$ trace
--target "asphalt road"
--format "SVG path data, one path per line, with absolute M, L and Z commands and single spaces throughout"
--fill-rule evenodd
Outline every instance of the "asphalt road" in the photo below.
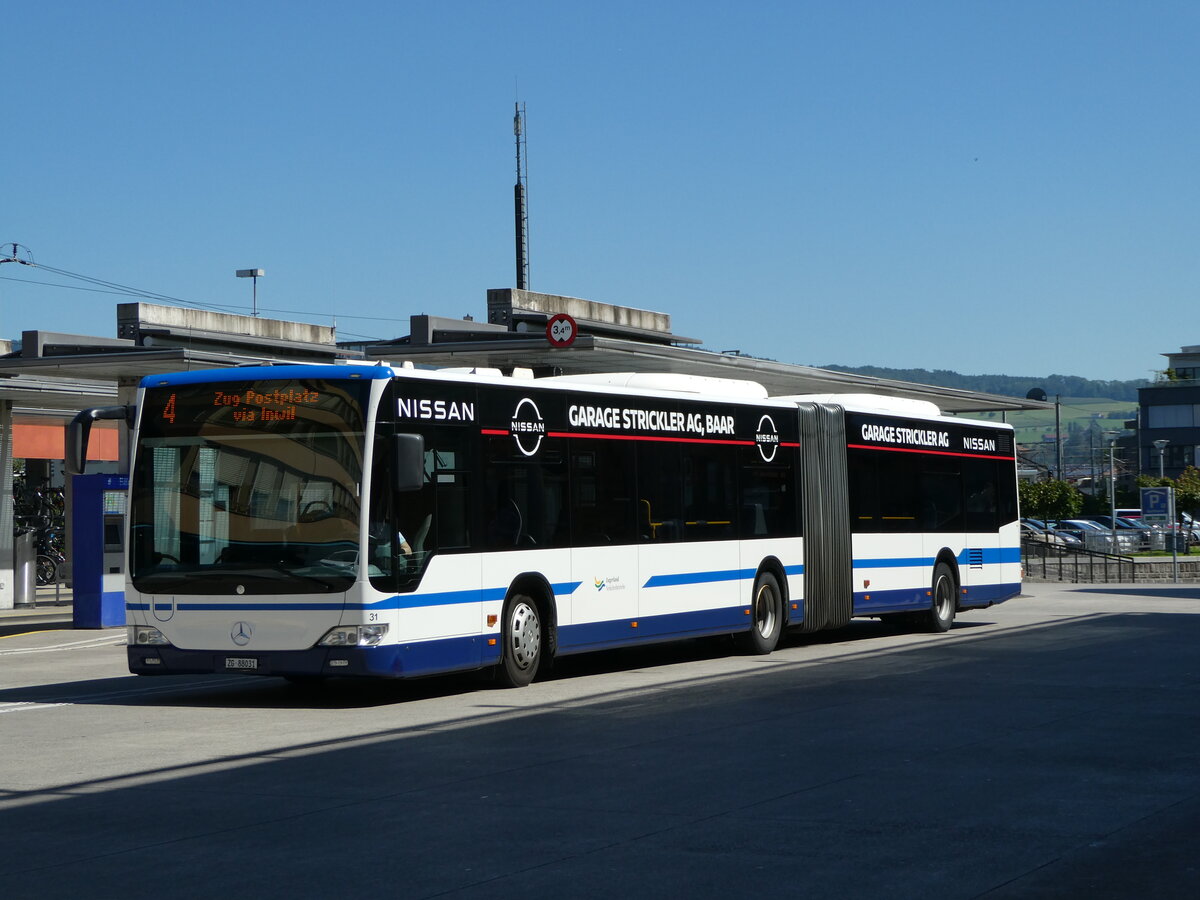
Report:
M 336 683 L 315 693 L 254 677 L 135 678 L 124 671 L 123 630 L 15 632 L 0 639 L 0 898 L 168 896 L 172 898 L 373 897 L 923 897 L 1200 897 L 1200 589 L 1193 587 L 1068 588 L 1029 584 L 1026 597 L 961 617 L 949 635 L 906 634 L 868 620 L 836 633 L 794 638 L 769 658 L 735 657 L 724 642 L 704 641 L 563 660 L 552 678 L 517 691 L 498 689 L 476 676 L 397 683 Z

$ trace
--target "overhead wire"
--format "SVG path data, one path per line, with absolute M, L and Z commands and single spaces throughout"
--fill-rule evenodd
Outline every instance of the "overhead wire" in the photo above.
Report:
M 217 311 L 243 311 L 243 306 L 196 301 L 134 287 L 40 263 L 30 263 L 30 265 L 60 276 L 79 280 L 95 286 L 88 287 L 4 276 L 0 276 L 0 280 L 18 282 L 65 289 L 135 297 Z M 334 320 L 339 318 L 367 321 L 404 323 L 405 319 L 391 317 L 352 315 L 339 312 L 336 316 L 328 316 Z M 299 310 L 260 307 L 263 311 L 308 316 L 322 316 L 322 314 Z M 380 339 L 378 335 L 362 335 L 343 332 L 348 337 L 367 339 Z

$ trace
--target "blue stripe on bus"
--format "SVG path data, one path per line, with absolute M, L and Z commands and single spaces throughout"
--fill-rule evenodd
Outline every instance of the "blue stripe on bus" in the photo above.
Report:
M 152 609 L 166 611 L 174 609 L 178 611 L 251 611 L 262 610 L 285 611 L 339 611 L 345 608 L 345 604 L 341 602 L 331 603 L 322 603 L 270 602 L 255 601 L 238 603 L 206 603 L 178 602 L 174 604 L 154 603 Z M 127 610 L 150 611 L 152 604 L 127 602 L 125 606 Z
M 931 557 L 913 557 L 909 558 L 888 558 L 856 559 L 852 560 L 852 568 L 886 568 L 909 567 L 932 567 L 936 560 Z
M 668 575 L 658 575 L 650 577 L 642 587 L 647 588 L 713 583 L 741 580 L 748 580 L 754 577 L 757 569 L 748 569 L 677 573 Z M 795 575 L 802 574 L 804 570 L 804 565 L 793 565 L 783 567 L 786 575 Z
M 701 572 L 691 572 L 651 576 L 642 587 L 649 588 L 693 584 L 714 583 L 748 579 L 754 577 L 756 569 L 740 569 L 738 570 L 724 570 Z
M 398 595 L 384 600 L 371 603 L 347 604 L 348 609 L 378 610 L 383 609 L 406 609 L 477 602 L 498 602 L 504 600 L 508 592 L 506 588 L 491 588 L 487 589 L 456 591 L 422 594 Z M 551 588 L 556 596 L 572 594 L 583 583 L 580 581 L 551 584 Z
M 418 608 L 480 602 L 498 602 L 503 600 L 508 592 L 506 588 L 492 588 L 420 594 L 397 595 L 377 601 L 360 603 L 284 602 L 275 602 L 260 600 L 248 602 L 177 602 L 173 607 L 179 611 L 338 611 L 345 610 L 356 611 Z M 583 582 L 560 582 L 551 586 L 556 595 L 568 595 L 574 592 Z M 150 611 L 150 603 L 131 603 L 126 603 L 126 610 Z M 172 609 L 172 604 L 155 603 L 154 609 L 166 611 Z
M 1020 563 L 1020 547 L 1003 547 L 1001 548 L 982 548 L 982 563 L 987 564 Z M 957 558 L 957 562 L 962 566 L 973 562 L 970 558 L 971 550 L 964 549 Z M 979 548 L 973 548 L 976 553 L 980 552 Z
M 1005 547 L 1003 548 L 976 548 L 964 549 L 955 560 L 961 565 L 980 564 L 1020 563 L 1020 547 Z M 937 562 L 935 557 L 902 557 L 900 558 L 879 558 L 853 559 L 852 568 L 872 568 L 931 567 Z M 972 550 L 979 555 L 975 560 L 970 559 Z
M 284 366 L 253 366 L 235 369 L 204 370 L 172 373 L 144 377 L 139 385 L 143 388 L 211 383 L 225 383 L 243 381 L 311 379 L 338 380 L 357 380 L 390 379 L 393 374 L 390 368 L 382 366 L 300 364 Z

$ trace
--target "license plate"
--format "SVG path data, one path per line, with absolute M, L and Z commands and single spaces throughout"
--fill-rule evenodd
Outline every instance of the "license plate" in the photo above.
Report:
M 244 658 L 230 657 L 225 659 L 225 669 L 257 669 L 259 661 L 255 658 Z

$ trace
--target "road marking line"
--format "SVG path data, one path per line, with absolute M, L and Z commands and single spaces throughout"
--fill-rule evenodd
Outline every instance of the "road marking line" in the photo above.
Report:
M 124 646 L 127 642 L 123 636 L 119 638 L 113 634 L 102 637 L 41 647 L 36 647 L 0 650 L 0 655 L 9 655 L 29 653 L 45 652 L 91 646 L 101 646 L 107 644 L 115 646 Z
M 61 702 L 53 703 L 45 703 L 33 701 L 22 702 L 9 704 L 0 704 L 0 714 L 25 711 L 34 711 L 58 707 L 70 706 L 74 704 Z
M 186 684 L 166 684 L 125 689 L 93 694 L 88 694 L 65 698 L 49 698 L 44 701 L 16 701 L 8 703 L 0 703 L 0 714 L 14 712 L 99 703 L 118 698 L 166 693 L 183 693 L 210 689 L 219 685 L 229 685 L 231 680 L 228 676 L 221 676 L 196 683 Z

